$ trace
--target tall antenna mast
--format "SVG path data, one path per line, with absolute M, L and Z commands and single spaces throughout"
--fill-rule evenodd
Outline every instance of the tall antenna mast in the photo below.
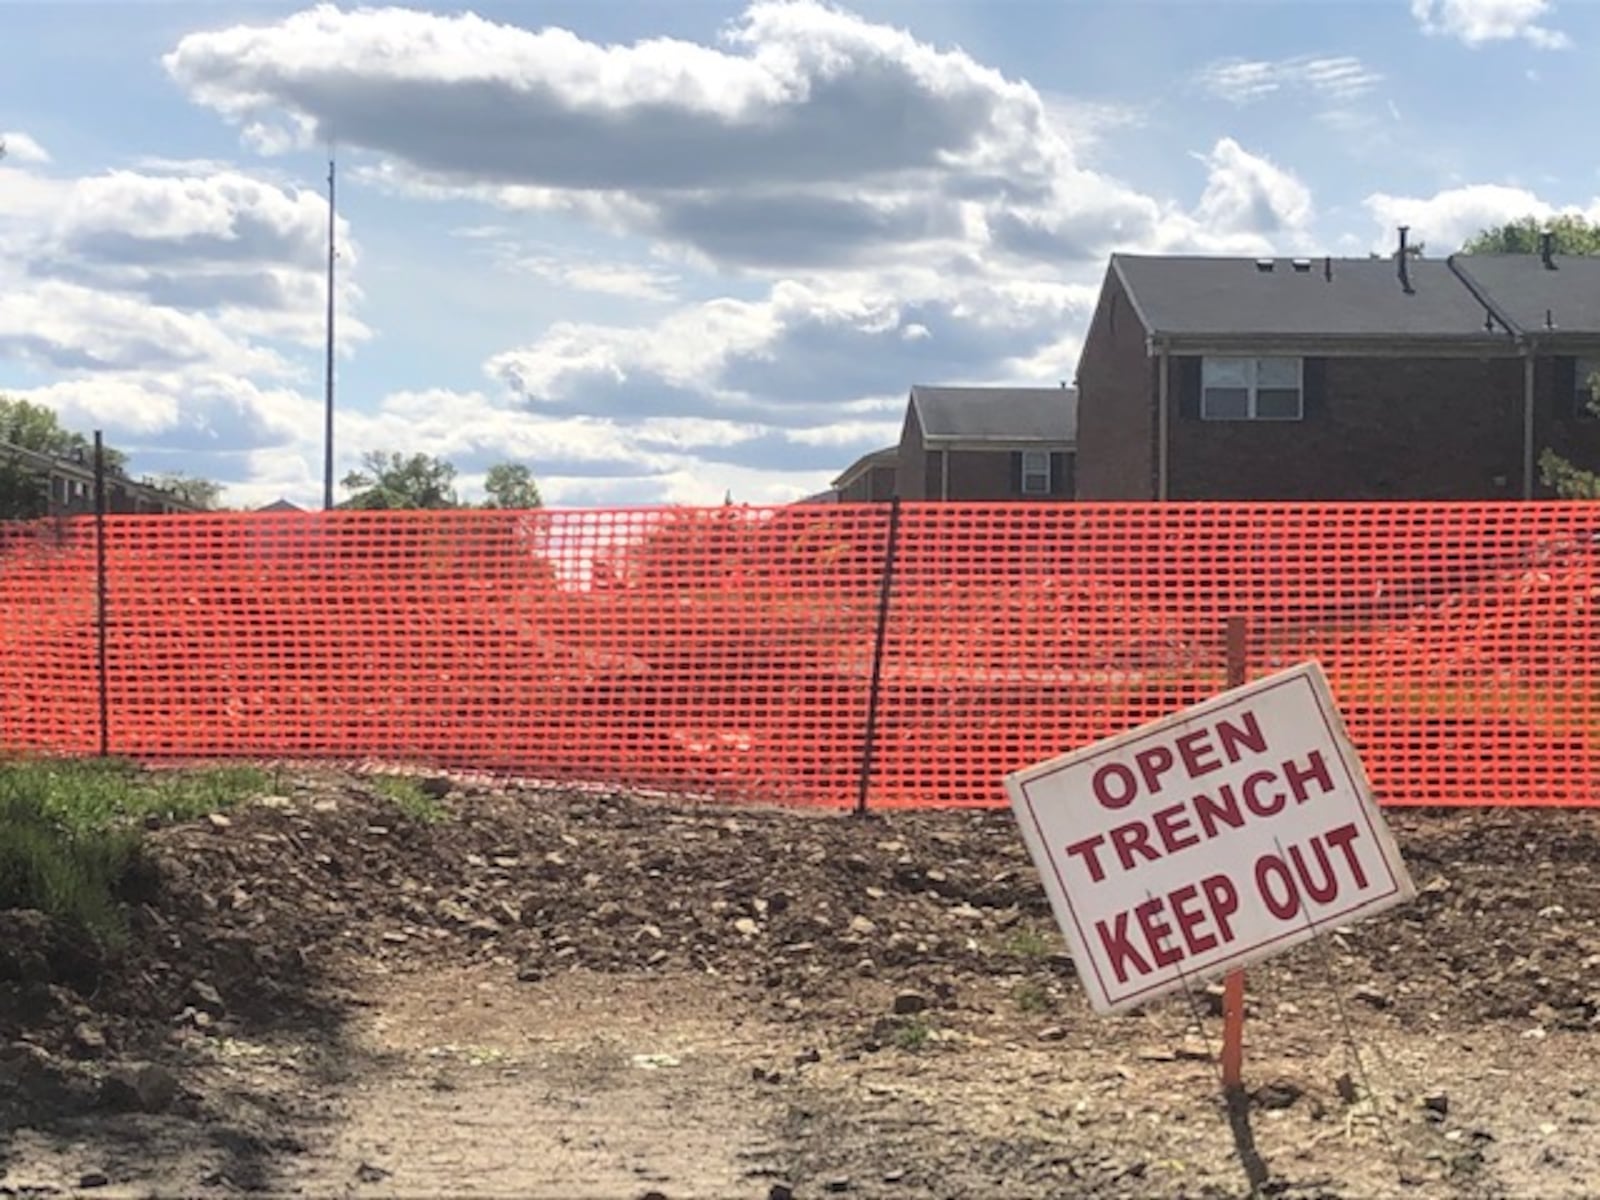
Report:
M 334 508 L 334 369 L 335 347 L 335 264 L 336 254 L 335 231 L 335 164 L 330 150 L 328 178 L 328 227 L 325 406 L 324 511 Z

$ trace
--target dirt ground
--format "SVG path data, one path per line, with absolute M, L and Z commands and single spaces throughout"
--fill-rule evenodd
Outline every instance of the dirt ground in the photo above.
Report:
M 1206 993 L 1109 1020 L 1090 1013 L 1008 811 L 837 815 L 714 807 L 433 776 L 443 819 L 408 817 L 357 774 L 280 768 L 273 793 L 222 818 L 152 832 L 152 867 L 132 882 L 129 944 L 106 960 L 27 913 L 0 913 L 0 1195 L 217 1195 L 241 1191 L 345 1196 L 742 1197 L 1236 1196 L 1250 1192 L 1218 1088 L 1216 1000 Z M 1550 810 L 1390 811 L 1420 893 L 1415 903 L 1250 971 L 1246 1059 L 1250 1132 L 1269 1177 L 1262 1192 L 1291 1197 L 1587 1196 L 1600 1178 L 1600 1062 L 1591 1051 L 1600 1019 L 1600 893 L 1594 874 L 1600 813 Z

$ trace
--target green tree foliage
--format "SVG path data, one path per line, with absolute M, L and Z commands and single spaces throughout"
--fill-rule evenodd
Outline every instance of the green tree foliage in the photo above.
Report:
M 346 475 L 342 485 L 354 494 L 343 504 L 346 508 L 363 510 L 452 509 L 462 506 L 454 486 L 456 467 L 444 459 L 420 453 L 407 456 L 396 452 L 370 451 L 363 455 L 361 468 Z
M 507 462 L 494 465 L 487 472 L 485 483 L 486 498 L 483 507 L 493 509 L 520 510 L 542 508 L 542 499 L 539 489 L 530 469 L 524 465 Z
M 216 510 L 221 506 L 222 486 L 216 482 L 179 473 L 171 473 L 150 478 L 151 485 L 171 494 L 192 507 L 204 511 Z
M 1565 255 L 1600 255 L 1600 224 L 1592 223 L 1580 215 L 1562 215 L 1546 221 L 1530 216 L 1483 230 L 1464 244 L 1462 254 L 1535 254 L 1540 252 L 1540 235 L 1548 230 L 1553 236 L 1553 253 Z M 1546 447 L 1539 459 L 1542 481 L 1564 499 L 1600 499 L 1600 473 L 1582 468 L 1551 449 Z M 1590 390 L 1589 408 L 1600 417 L 1600 376 L 1593 376 L 1586 382 Z
M 1540 235 L 1547 231 L 1553 234 L 1553 251 L 1565 255 L 1589 255 L 1600 253 L 1600 224 L 1591 223 L 1579 214 L 1559 216 L 1545 221 L 1529 216 L 1481 231 L 1462 246 L 1463 254 L 1535 254 L 1540 252 Z
M 61 458 L 80 456 L 85 463 L 92 463 L 92 442 L 84 435 L 64 429 L 53 409 L 25 400 L 0 396 L 0 520 L 28 520 L 42 517 L 48 513 L 47 481 L 35 467 L 18 453 L 18 449 Z M 104 447 L 107 470 L 119 474 L 125 466 L 126 456 L 115 449 Z

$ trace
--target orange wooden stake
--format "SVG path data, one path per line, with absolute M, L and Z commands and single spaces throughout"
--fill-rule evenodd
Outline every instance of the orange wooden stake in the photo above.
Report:
M 1242 970 L 1229 973 L 1225 978 L 1223 1002 L 1223 1019 L 1222 1070 L 1224 1087 L 1231 1089 L 1242 1087 L 1244 1003 L 1245 974 Z

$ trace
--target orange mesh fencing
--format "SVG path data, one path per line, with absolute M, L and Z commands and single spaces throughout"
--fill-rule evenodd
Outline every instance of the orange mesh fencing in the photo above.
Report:
M 113 753 L 146 760 L 252 757 L 403 761 L 778 803 L 851 805 L 859 787 L 891 523 L 889 505 L 507 512 L 240 514 L 106 519 L 106 738 Z M 1583 504 L 963 504 L 902 505 L 881 662 L 870 792 L 873 807 L 1004 803 L 1004 773 L 1176 710 L 1224 688 L 1226 620 L 1247 617 L 1252 675 L 1316 657 L 1324 665 L 1376 787 L 1387 804 L 1600 804 L 1600 700 L 1596 664 L 1600 508 Z M 0 528 L 0 749 L 92 754 L 100 742 L 95 525 L 88 519 Z

